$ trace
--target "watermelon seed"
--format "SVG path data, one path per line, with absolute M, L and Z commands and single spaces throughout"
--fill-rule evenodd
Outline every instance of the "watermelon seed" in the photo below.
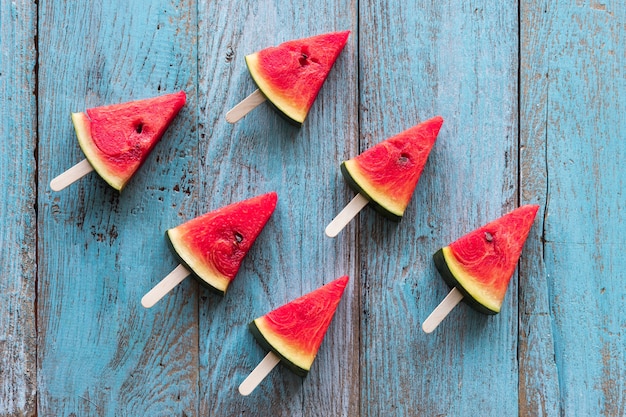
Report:
M 141 123 L 139 123 L 136 127 L 135 129 L 138 134 L 141 134 L 143 129 L 143 124 Z
M 299 62 L 301 66 L 304 66 L 309 64 L 308 60 L 309 56 L 309 52 L 307 47 L 305 46 L 303 46 L 301 50 L 301 57 L 299 58 Z
M 485 239 L 489 242 L 493 241 L 493 237 L 491 233 L 487 232 L 485 232 Z
M 243 237 L 239 232 L 235 232 L 235 238 L 237 242 L 237 243 L 241 243 L 243 241 Z
M 408 154 L 404 153 L 402 153 L 399 158 L 398 161 L 400 164 L 406 164 L 409 160 L 410 159 Z

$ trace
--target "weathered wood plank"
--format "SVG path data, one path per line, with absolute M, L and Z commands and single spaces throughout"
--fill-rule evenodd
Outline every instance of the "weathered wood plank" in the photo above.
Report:
M 527 27 L 522 45 L 522 53 L 526 58 L 523 68 L 525 82 L 521 120 L 529 120 L 523 137 L 525 149 L 522 166 L 529 165 L 525 172 L 531 189 L 545 187 L 547 198 L 545 210 L 543 255 L 545 278 L 535 281 L 529 276 L 527 284 L 535 294 L 547 290 L 547 301 L 538 312 L 550 315 L 540 329 L 553 340 L 553 355 L 557 371 L 558 389 L 551 389 L 541 397 L 537 391 L 528 405 L 528 415 L 540 415 L 538 401 L 544 401 L 563 415 L 624 415 L 626 408 L 624 317 L 623 308 L 626 293 L 623 256 L 626 226 L 622 213 L 625 201 L 622 192 L 626 175 L 620 164 L 626 149 L 623 139 L 626 134 L 625 110 L 626 74 L 626 6 L 620 1 L 578 1 L 573 4 L 525 4 L 522 23 Z M 529 370 L 541 378 L 542 366 L 537 362 L 551 359 L 548 346 L 530 365 Z M 546 145 L 535 147 L 538 134 Z M 544 384 L 535 378 L 536 389 Z M 525 308 L 533 308 L 532 297 Z M 532 194 L 523 197 L 530 200 L 534 198 Z M 549 381 L 555 378 L 550 370 Z
M 449 290 L 434 268 L 431 255 L 438 249 L 464 234 L 514 208 L 517 202 L 517 66 L 518 22 L 515 4 L 492 1 L 477 1 L 451 4 L 419 1 L 415 2 L 365 2 L 360 5 L 360 50 L 361 150 L 437 114 L 443 116 L 445 122 L 403 220 L 395 225 L 370 210 L 361 213 L 360 248 L 363 307 L 361 352 L 363 415 L 436 415 L 459 416 L 474 412 L 484 415 L 517 415 L 517 280 L 513 279 L 500 314 L 493 317 L 482 316 L 461 303 L 432 335 L 425 335 L 419 326 Z
M 224 299 L 204 293 L 200 301 L 201 415 L 258 415 L 354 416 L 359 414 L 358 363 L 359 323 L 359 286 L 355 271 L 355 227 L 350 227 L 339 239 L 329 239 L 323 234 L 324 227 L 348 200 L 338 169 L 341 157 L 356 151 L 358 118 L 357 110 L 356 33 L 352 34 L 301 129 L 289 125 L 265 103 L 234 125 L 225 124 L 225 113 L 256 88 L 247 71 L 244 55 L 285 41 L 332 31 L 356 28 L 356 5 L 348 1 L 324 1 L 303 9 L 301 4 L 271 1 L 244 3 L 219 1 L 200 3 L 199 20 L 199 87 L 203 166 L 199 203 L 204 210 L 274 189 L 280 197 L 276 211 L 245 261 L 237 278 Z M 249 397 L 240 397 L 236 388 L 266 354 L 246 328 L 251 320 L 344 274 L 350 275 L 351 280 L 311 372 L 305 379 L 296 376 L 280 364 Z
M 2 194 L 0 201 L 0 221 L 3 226 L 0 231 L 1 252 L 0 265 L 2 276 L 0 280 L 0 415 L 35 416 L 36 364 L 36 335 L 35 312 L 36 254 L 36 119 L 36 5 L 31 2 L 12 2 L 1 0 L 0 6 L 0 187 Z
M 549 195 L 547 175 L 546 139 L 549 128 L 546 121 L 548 86 L 547 69 L 551 58 L 546 47 L 552 35 L 550 31 L 550 15 L 546 13 L 547 3 L 521 2 L 520 9 L 520 134 L 520 198 L 522 203 L 539 204 L 541 208 L 537 216 L 536 225 L 529 236 L 519 265 L 520 294 L 519 314 L 520 318 L 519 335 L 519 354 L 520 384 L 519 415 L 524 416 L 560 416 L 560 399 L 558 373 L 555 361 L 555 350 L 547 271 L 545 262 L 544 235 L 546 205 Z
M 195 209 L 195 187 L 198 170 L 196 116 L 196 2 L 95 2 L 78 7 L 60 2 L 41 1 L 39 17 L 39 211 L 38 366 L 38 415 L 159 416 L 198 415 L 197 291 L 194 281 L 184 283 L 150 311 L 139 305 L 142 296 L 176 265 L 162 236 L 166 229 L 178 224 Z M 81 111 L 89 107 L 154 96 L 183 89 L 188 93 L 188 102 L 136 176 L 119 195 L 94 173 L 57 194 L 48 189 L 49 180 L 83 158 L 69 117 L 71 111 Z

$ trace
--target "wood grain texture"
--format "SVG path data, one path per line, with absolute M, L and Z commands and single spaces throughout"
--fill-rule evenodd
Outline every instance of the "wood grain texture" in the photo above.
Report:
M 524 3 L 522 50 L 522 115 L 522 162 L 524 182 L 523 199 L 533 201 L 536 197 L 535 191 L 546 195 L 543 231 L 543 266 L 536 277 L 528 276 L 528 295 L 524 307 L 530 316 L 539 315 L 540 319 L 521 320 L 528 332 L 540 332 L 544 337 L 530 336 L 535 346 L 528 344 L 526 370 L 531 395 L 521 405 L 528 415 L 586 415 L 619 416 L 626 412 L 624 316 L 623 307 L 626 296 L 623 267 L 626 224 L 622 215 L 625 200 L 622 191 L 626 176 L 620 162 L 626 150 L 623 139 L 626 134 L 624 95 L 626 91 L 626 12 L 623 2 L 578 1 L 573 4 L 540 4 Z M 548 294 L 541 297 L 537 306 L 536 294 Z
M 1 277 L 0 282 L 0 416 L 35 416 L 36 363 L 35 285 L 36 279 L 36 216 L 35 212 L 36 194 L 36 58 L 35 38 L 36 34 L 36 6 L 29 2 L 12 2 L 1 0 L 0 6 L 0 187 L 2 194 L 0 201 L 0 221 L 3 226 L 0 231 L 0 241 L 2 245 L 0 264 Z
M 348 200 L 340 177 L 339 164 L 344 155 L 356 151 L 358 122 L 356 9 L 355 3 L 347 1 L 323 1 L 304 9 L 301 4 L 271 1 L 240 3 L 219 1 L 199 4 L 199 70 L 201 153 L 203 161 L 199 202 L 205 210 L 260 193 L 274 190 L 279 194 L 276 211 L 245 260 L 239 274 L 223 300 L 208 294 L 201 297 L 200 308 L 200 415 L 228 415 L 353 416 L 359 414 L 358 366 L 359 320 L 359 289 L 355 266 L 355 227 L 350 227 L 339 239 L 329 239 L 323 234 L 324 227 Z M 256 88 L 245 65 L 245 55 L 285 41 L 346 29 L 353 31 L 301 129 L 291 126 L 266 103 L 258 107 L 235 125 L 225 123 L 225 113 Z M 349 275 L 351 279 L 311 371 L 305 379 L 296 376 L 280 364 L 249 397 L 240 397 L 236 388 L 266 354 L 246 328 L 251 320 L 342 275 Z
M 463 416 L 479 410 L 480 415 L 515 415 L 517 411 L 517 284 L 513 279 L 500 315 L 488 317 L 475 312 L 463 304 L 457 307 L 432 335 L 421 332 L 421 323 L 449 291 L 433 266 L 432 253 L 466 233 L 514 208 L 517 201 L 517 10 L 512 4 L 492 1 L 473 1 L 455 5 L 437 2 L 362 3 L 360 7 L 360 52 L 361 150 L 435 115 L 441 115 L 445 121 L 404 217 L 399 224 L 391 223 L 371 210 L 362 212 L 359 246 L 363 308 L 361 358 L 363 366 L 362 383 L 363 415 L 432 415 Z
M 149 311 L 140 305 L 140 298 L 176 265 L 163 237 L 165 230 L 177 224 L 195 210 L 193 183 L 197 181 L 196 78 L 196 3 L 171 3 L 166 1 L 93 3 L 79 8 L 66 3 L 42 1 L 39 6 L 39 185 L 38 390 L 38 415 L 148 416 L 197 415 L 198 356 L 197 309 L 197 287 L 193 281 L 185 282 Z M 47 186 L 51 178 L 83 158 L 70 121 L 70 112 L 92 107 L 154 96 L 183 89 L 188 93 L 188 102 L 143 166 L 120 195 L 94 173 L 59 193 L 53 193 Z
M 555 2 L 474 0 L 466 3 L 327 0 L 315 3 L 199 1 L 104 2 L 83 5 L 45 0 L 32 2 L 0 0 L 0 187 L 1 244 L 0 315 L 0 416 L 467 416 L 626 416 L 625 267 L 624 183 L 626 68 L 626 4 L 620 0 Z M 50 191 L 48 181 L 83 158 L 69 117 L 72 111 L 168 93 L 184 89 L 189 101 L 138 173 L 120 195 L 94 173 L 58 193 Z M 461 303 L 432 335 L 423 334 L 419 325 L 449 291 L 431 261 L 434 251 L 486 222 L 528 202 L 541 207 L 499 315 L 486 317 Z M 224 298 L 214 295 L 188 278 L 150 310 L 140 306 L 141 297 L 177 265 L 164 240 L 164 231 L 204 212 L 268 191 L 278 192 L 278 206 Z M 324 227 L 354 195 L 340 175 L 339 164 L 374 144 L 436 114 L 446 120 L 402 222 L 393 224 L 367 206 L 334 240 L 324 236 Z M 244 55 L 288 40 L 346 28 L 353 32 L 302 128 L 292 127 L 265 103 L 234 125 L 225 121 L 226 112 L 256 88 L 245 66 Z M 279 364 L 249 397 L 240 396 L 236 388 L 266 354 L 246 328 L 251 320 L 346 273 L 351 279 L 309 376 L 301 379 Z
M 548 89 L 547 69 L 551 58 L 545 47 L 551 36 L 549 15 L 546 2 L 538 3 L 520 2 L 520 43 L 521 47 L 520 78 L 520 165 L 521 203 L 539 204 L 541 208 L 527 241 L 519 266 L 520 292 L 519 313 L 520 317 L 519 338 L 520 390 L 519 406 L 521 416 L 560 416 L 560 399 L 558 371 L 555 361 L 555 344 L 545 257 L 544 240 L 546 205 L 549 194 L 548 186 L 547 133 L 549 129 L 546 118 Z

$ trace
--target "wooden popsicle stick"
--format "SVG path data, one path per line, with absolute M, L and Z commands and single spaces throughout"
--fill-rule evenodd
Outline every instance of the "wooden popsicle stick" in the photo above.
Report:
M 266 98 L 261 91 L 258 89 L 251 94 L 243 100 L 226 113 L 226 120 L 230 123 L 234 123 L 238 121 L 255 108 L 266 100 Z
M 431 333 L 463 298 L 463 294 L 455 287 L 454 287 L 422 324 L 422 328 L 425 333 Z
M 89 160 L 85 159 L 75 165 L 56 177 L 50 182 L 50 186 L 53 191 L 59 191 L 65 188 L 84 176 L 93 171 L 93 166 L 87 161 Z
M 270 351 L 248 376 L 239 386 L 239 391 L 241 395 L 246 396 L 250 394 L 281 360 L 274 352 Z
M 153 306 L 170 291 L 185 279 L 191 272 L 181 264 L 180 264 L 173 270 L 154 287 L 142 297 L 141 301 L 142 307 L 149 308 Z
M 336 237 L 342 229 L 370 202 L 362 195 L 359 192 L 344 208 L 327 226 L 324 233 L 329 237 Z

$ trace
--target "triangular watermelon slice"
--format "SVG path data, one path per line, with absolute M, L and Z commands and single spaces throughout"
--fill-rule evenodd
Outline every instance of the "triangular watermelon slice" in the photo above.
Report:
M 161 138 L 167 128 L 186 102 L 186 95 L 184 91 L 158 97 L 88 109 L 84 112 L 72 113 L 72 119 L 80 146 L 89 162 L 97 173 L 114 188 L 121 191 L 126 184 L 143 163 L 155 145 Z
M 449 286 L 458 288 L 463 295 L 463 299 L 472 307 L 485 314 L 495 314 L 499 313 L 510 280 L 514 272 L 525 242 L 534 221 L 538 209 L 538 205 L 524 205 L 501 217 L 467 234 L 434 254 L 434 262 L 442 277 Z
M 262 346 L 278 355 L 283 362 L 298 375 L 303 376 L 307 375 L 316 356 L 348 281 L 348 276 L 343 276 L 260 317 L 250 323 L 250 330 Z
M 300 127 L 304 121 L 312 105 L 337 58 L 347 42 L 350 31 L 344 31 L 319 35 L 307 38 L 289 41 L 274 47 L 267 48 L 245 57 L 248 68 L 252 77 L 260 90 L 274 107 L 289 121 Z
M 166 237 L 179 261 L 184 266 L 202 283 L 219 294 L 224 295 L 229 285 L 238 273 L 241 263 L 274 211 L 277 203 L 277 195 L 275 191 L 229 205 L 195 218 L 166 231 Z
M 341 170 L 348 184 L 356 191 L 365 197 L 376 210 L 392 220 L 400 221 L 411 198 L 443 122 L 441 116 L 436 116 L 377 144 L 353 158 L 342 163 Z

